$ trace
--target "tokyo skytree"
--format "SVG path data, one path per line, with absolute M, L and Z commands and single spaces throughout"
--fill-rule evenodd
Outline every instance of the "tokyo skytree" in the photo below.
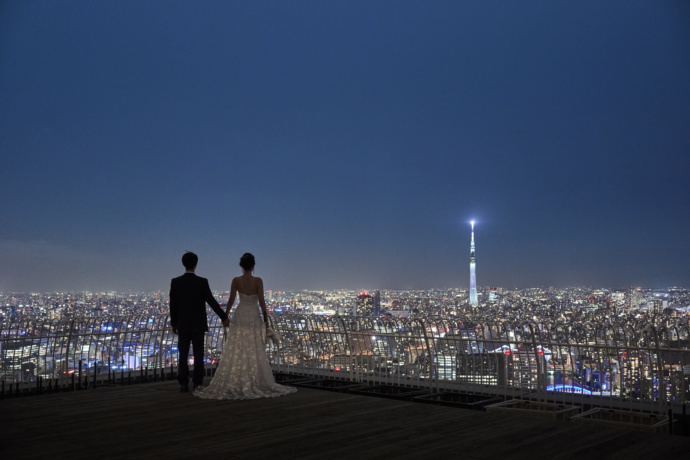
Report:
M 471 235 L 470 268 L 470 290 L 469 301 L 470 305 L 474 306 L 478 306 L 477 292 L 476 285 L 476 269 L 475 254 L 474 231 L 474 220 L 471 223 L 472 230 Z

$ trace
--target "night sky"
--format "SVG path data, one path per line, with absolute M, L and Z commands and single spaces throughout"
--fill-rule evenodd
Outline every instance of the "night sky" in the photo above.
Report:
M 208 278 L 213 289 L 227 289 L 244 251 L 254 252 L 266 289 L 411 289 L 469 287 L 470 220 L 475 220 L 478 286 L 690 287 L 690 3 L 681 1 L 269 1 L 5 1 L 0 2 L 0 148 L 1 160 L 0 291 L 99 290 L 168 291 L 170 278 L 184 271 L 179 259 L 186 249 L 201 256 L 197 273 Z

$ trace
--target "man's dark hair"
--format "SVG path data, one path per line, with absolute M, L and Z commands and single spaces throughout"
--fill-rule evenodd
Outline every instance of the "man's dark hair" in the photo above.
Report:
M 187 270 L 192 270 L 196 268 L 198 261 L 198 257 L 195 253 L 187 251 L 182 257 L 182 263 Z

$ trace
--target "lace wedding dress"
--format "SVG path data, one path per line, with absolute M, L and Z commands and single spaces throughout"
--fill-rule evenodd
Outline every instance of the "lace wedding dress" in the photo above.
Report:
M 206 399 L 251 399 L 281 396 L 295 392 L 296 388 L 284 386 L 276 383 L 266 354 L 266 347 L 264 343 L 265 327 L 261 317 L 257 294 L 247 295 L 238 292 L 239 302 L 231 322 L 219 364 L 209 386 L 195 392 L 195 396 Z

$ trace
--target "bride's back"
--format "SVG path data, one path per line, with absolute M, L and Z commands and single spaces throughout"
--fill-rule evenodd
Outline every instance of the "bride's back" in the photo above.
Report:
M 259 288 L 261 285 L 261 279 L 250 274 L 244 274 L 244 275 L 237 277 L 234 279 L 236 287 L 238 292 L 245 295 L 253 295 L 259 293 Z

